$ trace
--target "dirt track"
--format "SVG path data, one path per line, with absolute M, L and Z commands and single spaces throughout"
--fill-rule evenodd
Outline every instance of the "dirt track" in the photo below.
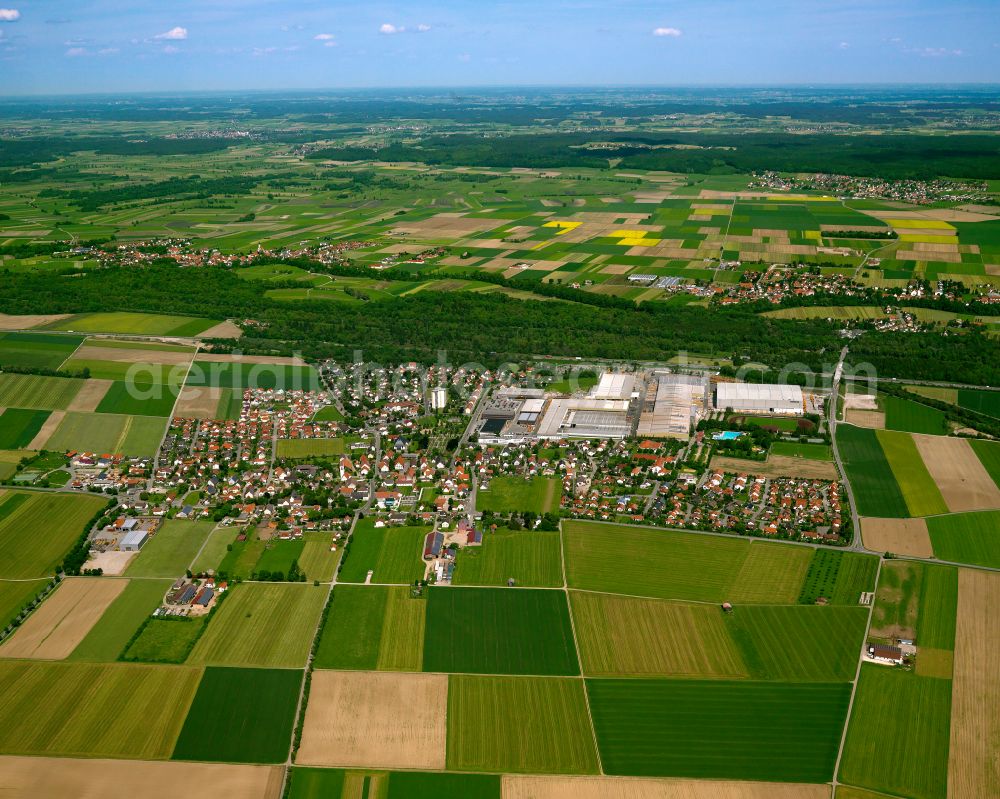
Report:
M 819 785 L 726 781 L 656 779 L 617 777 L 556 777 L 507 775 L 503 779 L 502 799 L 829 799 L 830 786 Z

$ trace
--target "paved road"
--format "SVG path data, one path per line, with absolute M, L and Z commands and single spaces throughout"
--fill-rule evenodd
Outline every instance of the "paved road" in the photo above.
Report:
M 831 438 L 833 455 L 838 469 L 843 478 L 841 482 L 845 489 L 852 518 L 853 538 L 849 548 L 853 551 L 865 551 L 861 536 L 860 521 L 852 488 L 842 461 L 836 436 L 838 397 L 844 362 L 848 353 L 848 346 L 844 346 L 840 354 L 840 358 L 834 373 L 828 411 L 828 427 Z

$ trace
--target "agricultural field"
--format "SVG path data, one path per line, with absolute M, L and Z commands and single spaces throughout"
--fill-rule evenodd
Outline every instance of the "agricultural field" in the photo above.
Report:
M 857 505 L 858 513 L 863 516 L 904 518 L 909 516 L 909 511 L 903 494 L 874 430 L 860 428 L 847 424 L 837 425 L 837 444 Z
M 520 773 L 543 773 L 590 774 L 599 772 L 582 680 L 546 677 L 500 677 L 452 676 L 448 682 L 448 731 L 447 768 L 451 770 Z
M 198 760 L 237 763 L 283 763 L 288 753 L 300 687 L 303 676 L 299 670 L 207 667 L 204 673 L 172 752 L 174 760 Z M 222 734 L 226 730 L 240 734 Z
M 343 769 L 296 767 L 291 771 L 289 799 L 347 799 L 367 790 L 369 797 L 377 796 L 386 799 L 501 799 L 501 777 L 497 775 L 468 774 L 437 772 L 358 770 L 347 771 Z
M 490 480 L 489 488 L 485 490 L 481 489 L 477 492 L 477 507 L 482 510 L 502 513 L 509 512 L 532 512 L 541 514 L 558 510 L 561 496 L 561 480 L 553 477 L 536 477 L 526 480 L 517 477 L 499 476 Z
M 205 573 L 211 570 L 217 570 L 228 552 L 228 548 L 235 540 L 237 532 L 233 528 L 219 525 L 208 536 L 190 566 L 193 573 L 198 574 Z
M 980 511 L 982 512 L 962 513 L 932 517 L 927 520 L 927 527 L 935 557 L 943 560 L 995 568 L 1000 568 L 1000 511 Z
M 352 535 L 349 551 L 345 553 L 339 579 L 344 582 L 364 583 L 369 570 L 373 571 L 372 582 L 403 584 L 423 579 L 426 564 L 422 561 L 423 540 L 430 527 L 388 527 L 376 528 L 371 520 L 363 519 L 358 522 Z
M 70 661 L 87 661 L 108 662 L 115 661 L 122 653 L 129 641 L 151 614 L 159 605 L 171 584 L 171 580 L 134 579 L 121 581 L 127 583 L 123 591 L 118 595 L 68 657 Z
M 18 580 L 12 581 L 0 580 L 0 629 L 5 629 L 10 622 L 15 618 L 26 605 L 37 597 L 51 581 L 47 578 L 32 580 Z
M 277 442 L 277 453 L 278 457 L 296 460 L 306 460 L 312 458 L 326 458 L 334 456 L 343 455 L 345 451 L 344 438 L 334 438 L 332 439 L 282 439 Z
M 186 661 L 194 645 L 205 629 L 207 616 L 187 617 L 148 618 L 138 634 L 121 654 L 119 659 L 128 662 L 166 663 L 180 664 Z
M 949 511 L 953 513 L 993 509 L 1000 509 L 1000 487 L 993 478 L 968 439 L 936 436 L 914 435 L 914 441 L 922 459 L 941 493 Z
M 196 664 L 238 666 L 256 666 L 270 668 L 302 668 L 305 664 L 327 595 L 327 587 L 308 584 L 271 584 L 256 583 L 237 585 L 219 606 L 187 661 Z
M 849 784 L 880 791 L 924 799 L 944 799 L 947 790 L 951 688 L 951 680 L 932 678 L 872 664 L 864 664 L 850 722 L 839 779 Z
M 102 454 L 120 454 L 139 457 L 155 455 L 166 430 L 167 420 L 164 418 L 97 413 L 67 412 L 59 425 L 46 443 L 46 449 L 58 451 L 78 451 Z
M 940 491 L 932 478 L 919 453 L 913 439 L 909 434 L 880 429 L 875 434 L 886 458 L 906 503 L 909 516 L 916 517 L 947 513 L 948 508 Z
M 296 762 L 306 765 L 388 768 L 444 768 L 448 722 L 449 677 L 435 674 L 405 674 L 317 670 L 313 672 L 301 743 Z
M 332 579 L 337 567 L 341 554 L 340 550 L 332 551 L 330 545 L 329 537 L 325 534 L 318 534 L 308 532 L 304 534 L 304 546 L 299 561 L 300 572 L 305 574 L 308 580 L 318 580 L 322 582 L 328 582 Z
M 83 343 L 83 336 L 67 335 L 59 335 L 30 332 L 9 332 L 0 334 L 0 366 L 57 369 Z
M 579 671 L 566 595 L 563 591 L 528 589 L 465 588 L 461 589 L 430 588 L 427 601 L 427 622 L 424 640 L 423 669 L 430 672 L 545 675 L 577 675 Z
M 178 577 L 183 575 L 204 545 L 215 526 L 215 522 L 175 520 L 166 520 L 142 548 L 139 554 L 126 569 L 125 574 L 129 577 Z
M 46 326 L 47 330 L 83 333 L 133 334 L 135 335 L 193 337 L 220 323 L 220 321 L 181 316 L 124 312 L 92 313 L 75 315 Z
M 996 485 L 1000 487 L 1000 442 L 994 442 L 982 440 L 972 440 L 969 444 Z
M 126 382 L 118 380 L 112 383 L 96 408 L 98 414 L 113 414 L 137 416 L 167 417 L 172 414 L 179 391 L 177 386 L 154 383 L 143 384 Z
M 732 603 L 764 603 L 769 604 L 796 603 L 809 570 L 815 552 L 809 548 L 754 541 L 748 549 L 747 556 L 727 595 Z
M 587 680 L 587 689 L 603 767 L 607 774 L 786 781 L 819 783 L 831 780 L 850 693 L 850 684 L 782 683 L 636 679 L 624 680 Z
M 781 441 L 775 441 L 770 447 L 770 454 L 786 457 L 827 462 L 833 461 L 832 449 L 827 444 L 809 444 Z
M 517 586 L 532 587 L 561 587 L 563 582 L 560 532 L 516 531 L 499 529 L 494 532 L 486 532 L 481 546 L 463 548 L 457 557 L 453 583 L 459 585 L 506 586 L 509 579 L 513 578 Z
M 0 661 L 0 752 L 7 754 L 163 759 L 169 757 L 199 684 L 201 673 L 198 669 L 120 664 L 53 663 L 25 661 Z M 25 718 L 34 719 L 29 728 L 22 723 Z
M 893 395 L 881 395 L 880 400 L 886 417 L 886 429 L 890 430 L 935 435 L 942 435 L 946 433 L 945 417 L 943 412 L 913 400 L 897 397 Z
M 5 555 L 0 561 L 0 579 L 31 579 L 53 574 L 56 568 L 82 533 L 86 524 L 107 502 L 100 497 L 52 493 L 11 492 L 0 497 L 0 551 Z
M 87 382 L 80 379 L 8 373 L 1 373 L 0 378 L 0 407 L 32 409 L 37 410 L 66 410 Z
M 196 359 L 192 365 L 186 381 L 186 386 L 228 388 L 240 391 L 246 388 L 271 389 L 275 388 L 309 390 L 316 390 L 318 386 L 318 375 L 312 366 L 283 363 L 255 362 L 251 356 L 245 360 L 237 362 L 221 362 Z
M 843 552 L 827 549 L 815 549 L 799 597 L 799 604 L 813 604 L 821 597 L 826 598 L 832 605 L 857 605 L 862 592 L 874 591 L 879 560 L 874 556 L 851 552 Z
M 0 448 L 7 450 L 23 449 L 33 442 L 51 413 L 43 410 L 8 408 L 0 412 Z
M 315 667 L 324 669 L 421 671 L 423 663 L 424 641 L 427 614 L 427 600 L 412 598 L 408 586 L 370 586 L 338 585 L 334 590 L 332 602 L 314 660 Z

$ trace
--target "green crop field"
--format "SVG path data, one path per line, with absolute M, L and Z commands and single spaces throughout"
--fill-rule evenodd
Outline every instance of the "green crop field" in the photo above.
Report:
M 508 476 L 498 476 L 491 479 L 487 490 L 480 489 L 477 493 L 477 508 L 484 511 L 505 512 L 532 512 L 539 514 L 558 510 L 561 496 L 561 481 L 554 477 L 534 477 L 529 480 Z
M 872 664 L 863 664 L 849 727 L 839 777 L 842 782 L 917 799 L 945 799 L 947 788 L 951 694 L 951 681 L 919 675 Z
M 929 472 L 910 434 L 885 430 L 877 430 L 876 435 L 906 503 L 910 516 L 918 517 L 948 512 L 948 507 L 941 493 Z
M 878 557 L 852 552 L 842 552 L 826 549 L 815 549 L 799 598 L 799 604 L 814 604 L 819 597 L 825 597 L 832 605 L 858 605 L 861 592 L 874 591 L 878 566 Z
M 373 770 L 367 771 L 318 768 L 294 767 L 291 771 L 288 799 L 353 799 L 359 786 L 363 795 L 375 799 L 501 799 L 501 777 L 497 775 L 471 774 L 436 772 L 389 772 Z
M 216 524 L 211 521 L 168 520 L 164 522 L 142 548 L 139 555 L 133 560 L 126 570 L 125 575 L 129 577 L 182 577 L 202 547 Z
M 805 547 L 783 545 L 769 542 L 754 541 L 749 548 L 747 556 L 727 595 L 727 600 L 736 603 L 765 603 L 769 604 L 796 603 L 813 557 L 813 550 Z
M 721 609 L 715 606 L 675 603 L 663 600 L 645 599 L 575 591 L 570 594 L 573 619 L 583 672 L 589 676 L 673 676 L 739 678 L 748 675 L 741 653 L 729 633 Z
M 4 629 L 19 613 L 22 609 L 42 591 L 51 580 L 47 578 L 32 580 L 18 580 L 12 581 L 0 580 L 0 629 Z
M 305 544 L 299 560 L 300 570 L 306 575 L 308 580 L 319 580 L 323 582 L 329 582 L 333 577 L 341 554 L 340 550 L 331 551 L 330 536 L 325 533 L 316 534 L 306 532 L 304 536 Z
M 996 442 L 976 439 L 969 442 L 977 456 L 995 483 L 1000 487 L 1000 442 Z
M 254 363 L 250 357 L 246 362 L 226 363 L 201 361 L 195 360 L 188 375 L 186 383 L 191 386 L 202 386 L 225 387 L 242 390 L 244 388 L 318 390 L 318 375 L 312 366 L 285 365 L 266 363 Z
M 160 604 L 171 584 L 170 580 L 145 580 L 130 580 L 124 591 L 110 605 L 95 625 L 77 646 L 69 657 L 70 661 L 115 661 L 129 641 L 145 620 Z
M 812 681 L 823 682 L 849 681 L 853 679 L 867 624 L 868 609 L 861 607 L 777 606 L 738 606 L 724 619 L 742 654 L 742 658 L 752 678 L 800 682 Z
M 955 638 L 958 602 L 958 569 L 954 567 L 928 564 L 924 564 L 924 570 L 917 621 L 916 638 L 919 646 L 932 649 L 953 650 L 955 645 Z M 918 672 L 920 671 L 918 654 Z
M 264 551 L 265 543 L 254 535 L 242 541 L 236 541 L 232 543 L 232 549 L 228 549 L 223 559 L 218 566 L 218 572 L 228 579 L 251 579 L 256 568 L 257 562 Z
M 277 442 L 277 456 L 294 460 L 302 460 L 312 458 L 327 458 L 344 454 L 345 450 L 345 443 L 343 438 L 334 438 L 330 439 L 282 439 Z
M 106 503 L 105 499 L 93 496 L 51 493 L 17 493 L 8 494 L 0 506 L 0 569 L 0 579 L 30 579 L 52 574 L 83 531 L 86 524 Z
M 943 560 L 996 568 L 1000 568 L 1000 511 L 982 511 L 947 515 L 928 518 L 927 525 L 935 556 Z
M 739 574 L 750 547 L 749 540 L 721 538 L 690 533 L 644 529 L 620 525 L 567 521 L 562 524 L 568 583 L 573 588 L 669 599 L 683 599 L 721 602 Z
M 1000 419 L 1000 391 L 987 390 L 958 389 L 958 406 L 972 410 Z
M 107 392 L 96 408 L 96 412 L 102 414 L 120 414 L 137 416 L 166 417 L 171 415 L 179 393 L 179 388 L 171 385 L 129 383 L 118 380 L 111 384 Z
M 925 569 L 925 564 L 913 561 L 887 561 L 882 567 L 872 615 L 871 634 L 873 638 L 915 637 L 923 577 Z
M 895 478 L 874 430 L 860 428 L 845 424 L 837 425 L 837 444 L 858 508 L 858 513 L 863 516 L 902 518 L 908 517 L 909 513 L 904 496 Z
M 888 430 L 937 435 L 942 435 L 946 433 L 944 412 L 922 404 L 917 401 L 884 394 L 881 398 L 882 406 L 885 412 L 885 423 Z
M 378 583 L 411 583 L 424 577 L 425 564 L 422 558 L 424 538 L 431 527 L 390 527 L 376 528 L 370 519 L 359 520 L 352 535 L 349 552 L 345 555 L 339 579 L 345 582 L 364 583 L 368 570 L 374 570 L 372 581 Z
M 558 587 L 563 584 L 562 561 L 560 534 L 556 532 L 538 532 L 499 530 L 485 533 L 481 547 L 464 547 L 457 557 L 453 583 L 459 585 L 506 586 L 509 579 L 513 578 L 518 586 L 535 587 Z
M 427 623 L 424 641 L 423 669 L 432 672 L 503 674 L 574 675 L 579 673 L 566 595 L 563 591 L 532 589 L 462 588 L 430 588 L 427 602 Z
M 825 444 L 809 444 L 781 441 L 776 441 L 771 445 L 770 453 L 776 455 L 828 462 L 834 460 L 831 447 Z
M 297 670 L 207 667 L 173 751 L 172 759 L 248 763 L 280 763 L 287 757 L 303 673 Z
M 104 664 L 7 661 L 0 664 L 0 752 L 7 754 L 158 759 L 169 757 L 195 693 L 202 672 L 198 669 L 120 664 Z
M 74 357 L 66 361 L 61 368 L 66 371 L 77 372 L 87 369 L 91 378 L 95 378 L 128 383 L 141 387 L 146 393 L 152 393 L 152 387 L 159 386 L 179 387 L 184 382 L 188 369 L 187 364 L 164 364 L 156 362 L 155 353 L 150 353 L 150 359 L 139 361 L 117 361 L 95 358 L 80 358 Z
M 24 448 L 33 440 L 50 414 L 50 411 L 12 408 L 0 411 L 0 449 L 9 450 Z
M 305 664 L 327 595 L 327 587 L 308 584 L 238 584 L 214 614 L 205 632 L 192 652 L 188 662 L 197 664 L 268 667 L 273 668 L 302 668 Z
M 586 680 L 603 769 L 607 774 L 823 783 L 831 780 L 850 694 L 850 684 L 814 684 L 635 679 L 623 680 Z
M 77 349 L 84 340 L 82 336 L 58 335 L 30 332 L 0 333 L 0 366 L 58 369 L 70 354 Z
M 164 418 L 107 414 L 68 412 L 46 444 L 46 448 L 55 451 L 67 451 L 72 450 L 102 454 L 120 454 L 139 457 L 155 455 L 166 429 L 167 422 Z
M 278 572 L 287 576 L 293 564 L 298 562 L 301 557 L 305 544 L 303 540 L 287 540 L 273 539 L 266 542 L 264 550 L 256 563 L 255 570 L 258 574 L 269 571 L 272 575 Z
M 519 773 L 592 774 L 599 772 L 582 680 L 542 677 L 497 677 L 453 676 L 449 678 L 447 767 L 452 770 Z
M 222 321 L 183 316 L 121 312 L 110 313 L 91 313 L 76 315 L 46 326 L 48 330 L 69 331 L 79 333 L 112 333 L 150 335 L 195 336 Z
M 231 527 L 220 526 L 211 532 L 191 565 L 192 573 L 199 574 L 204 573 L 210 570 L 218 570 L 220 564 L 226 556 L 229 547 L 235 540 L 238 531 Z
M 0 378 L 0 407 L 14 407 L 41 410 L 61 410 L 66 408 L 87 382 L 79 379 L 7 373 L 1 373 Z
M 409 587 L 399 586 L 364 586 L 338 585 L 334 591 L 333 599 L 314 662 L 315 667 L 324 669 L 395 670 L 419 671 L 422 667 L 427 601 L 411 598 Z
M 206 616 L 193 617 L 153 618 L 148 620 L 135 640 L 122 652 L 121 660 L 132 662 L 167 663 L 181 664 L 186 660 L 193 646 L 204 630 L 207 620 Z

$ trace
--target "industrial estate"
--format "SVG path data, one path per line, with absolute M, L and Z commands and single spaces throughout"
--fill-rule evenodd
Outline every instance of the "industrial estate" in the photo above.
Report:
M 1000 171 L 995 102 L 978 92 L 912 96 L 712 93 L 704 96 L 585 91 L 467 98 L 316 96 L 266 97 L 0 102 L 0 795 L 13 797 L 218 795 L 275 799 L 961 799 L 1000 796 Z

